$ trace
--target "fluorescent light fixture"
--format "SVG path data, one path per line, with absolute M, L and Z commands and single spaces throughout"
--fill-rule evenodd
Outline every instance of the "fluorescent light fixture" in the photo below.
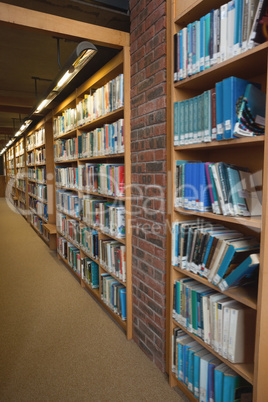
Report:
M 42 102 L 38 106 L 33 113 L 36 114 L 40 113 L 52 100 L 56 98 L 66 85 L 70 82 L 92 57 L 96 54 L 97 50 L 94 45 L 87 41 L 82 41 L 84 42 L 80 42 L 74 51 L 69 58 L 64 66 L 51 85 L 46 93 Z
M 32 122 L 33 121 L 29 119 L 25 121 L 24 122 L 18 131 L 16 132 L 15 137 L 17 137 L 21 135 L 29 126 Z

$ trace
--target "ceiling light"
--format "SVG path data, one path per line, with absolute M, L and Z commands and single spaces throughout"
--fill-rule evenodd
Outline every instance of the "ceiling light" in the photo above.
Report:
M 38 106 L 33 113 L 36 114 L 40 113 L 53 99 L 55 99 L 62 90 L 77 74 L 94 55 L 96 54 L 97 50 L 95 46 L 89 42 L 85 41 L 78 44 L 78 45 L 67 61 L 62 69 L 48 89 L 42 101 Z

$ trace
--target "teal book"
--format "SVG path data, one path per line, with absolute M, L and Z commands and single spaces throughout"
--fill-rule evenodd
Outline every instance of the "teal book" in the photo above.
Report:
M 205 15 L 205 38 L 204 49 L 205 65 L 205 69 L 209 68 L 210 66 L 210 46 L 211 32 L 210 28 L 211 22 L 211 14 L 209 13 Z
M 208 401 L 215 401 L 215 368 L 219 366 L 221 364 L 221 360 L 217 359 L 219 358 L 214 358 L 213 360 L 209 362 L 208 367 L 208 378 L 207 393 Z
M 233 51 L 234 49 L 234 55 L 236 55 L 240 53 L 242 44 L 242 22 L 243 14 L 242 16 L 243 10 L 243 0 L 235 0 L 235 17 L 234 36 L 234 46 Z
M 258 254 L 251 254 L 240 264 L 228 275 L 219 283 L 219 288 L 223 291 L 224 291 L 231 287 L 240 286 L 245 282 L 251 278 L 259 267 L 259 263 L 260 255 Z
M 179 144 L 179 110 L 179 106 L 180 102 L 174 102 L 174 146 L 180 145 Z
M 196 353 L 194 353 L 194 396 L 197 398 L 199 398 L 200 392 L 200 360 L 201 358 L 206 356 L 211 355 L 207 350 L 208 349 L 202 349 L 202 350 Z
M 205 349 L 199 344 L 198 345 L 189 349 L 188 348 L 187 354 L 188 352 L 188 388 L 192 393 L 194 390 L 194 353 L 200 352 L 201 351 Z
M 213 279 L 213 284 L 216 285 L 223 279 L 226 274 L 228 275 L 228 269 L 232 269 L 238 265 L 244 259 L 253 252 L 258 252 L 260 246 L 258 241 L 254 238 L 245 238 L 245 240 L 239 240 L 236 242 L 230 243 L 228 248 L 216 274 Z
M 234 128 L 237 121 L 236 106 L 238 99 L 242 96 L 244 96 L 246 88 L 249 83 L 249 81 L 232 76 L 227 78 L 222 81 L 223 85 L 223 109 L 224 131 L 224 139 L 234 138 Z
M 222 80 L 221 82 L 217 82 L 215 86 L 216 94 L 216 121 L 217 135 L 216 137 L 217 141 L 223 140 L 224 136 L 224 128 L 223 109 L 223 87 Z
M 266 95 L 259 88 L 252 84 L 248 84 L 246 88 L 245 93 L 238 112 L 238 120 L 235 125 L 234 130 L 234 137 L 245 137 L 264 134 L 265 123 Z
M 223 402 L 223 386 L 224 372 L 230 369 L 229 368 L 225 363 L 223 363 L 216 367 L 215 366 L 214 375 L 214 401 L 217 402 Z
M 224 372 L 223 385 L 223 395 L 222 402 L 227 402 L 234 401 L 235 399 L 235 395 L 236 389 L 240 386 L 242 378 L 235 372 L 231 369 L 228 370 Z
M 126 288 L 124 287 L 120 289 L 119 290 L 119 294 L 121 309 L 121 316 L 122 320 L 126 320 L 127 318 L 127 312 L 126 307 L 127 309 L 126 302 Z

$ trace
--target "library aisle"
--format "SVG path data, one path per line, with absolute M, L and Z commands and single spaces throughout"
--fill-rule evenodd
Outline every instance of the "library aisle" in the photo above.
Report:
M 186 400 L 169 387 L 167 379 L 145 355 L 133 341 L 127 341 L 123 332 L 111 320 L 97 303 L 82 288 L 73 276 L 39 237 L 22 216 L 9 208 L 4 198 L 0 198 L 0 320 L 1 324 L 0 339 L 0 401 L 7 401 L 119 401 L 177 401 Z

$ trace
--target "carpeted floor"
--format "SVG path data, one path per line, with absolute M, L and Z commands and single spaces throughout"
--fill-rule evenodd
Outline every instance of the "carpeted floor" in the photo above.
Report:
M 93 299 L 83 289 L 68 270 L 48 248 L 22 216 L 12 211 L 7 205 L 4 198 L 0 198 L 0 374 L 0 402 L 77 401 L 165 401 L 169 402 L 187 400 L 169 387 L 167 379 L 144 354 L 133 341 L 127 341 L 124 334 Z

